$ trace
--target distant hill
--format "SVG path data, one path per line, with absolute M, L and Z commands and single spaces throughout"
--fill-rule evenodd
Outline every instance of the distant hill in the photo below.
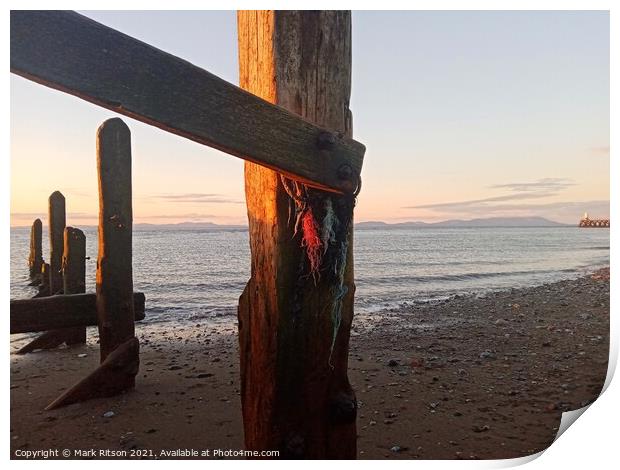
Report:
M 559 223 L 540 217 L 516 217 L 512 218 L 494 217 L 492 218 L 480 218 L 469 220 L 452 220 L 430 223 L 418 221 L 414 221 L 392 224 L 380 221 L 370 221 L 357 223 L 355 226 L 357 230 L 367 230 L 409 228 L 424 228 L 461 227 L 465 228 L 480 227 L 561 227 L 573 225 Z M 133 223 L 134 230 L 188 230 L 223 231 L 248 231 L 247 225 L 222 225 L 209 222 L 183 222 L 167 224 Z M 77 225 L 81 228 L 96 228 L 96 226 L 88 225 Z
M 464 228 L 487 227 L 562 227 L 568 225 L 560 223 L 541 217 L 493 217 L 489 218 L 480 218 L 468 220 L 457 220 L 459 219 L 430 223 L 417 221 L 389 224 L 384 222 L 378 221 L 361 222 L 356 225 L 356 229 L 361 230 L 391 229 L 394 228 L 423 228 L 460 227 Z

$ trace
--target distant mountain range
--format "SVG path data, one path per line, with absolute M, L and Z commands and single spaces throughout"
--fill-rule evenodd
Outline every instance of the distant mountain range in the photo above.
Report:
M 431 223 L 417 221 L 389 224 L 384 222 L 378 221 L 361 222 L 356 224 L 356 229 L 365 230 L 381 229 L 404 228 L 443 228 L 441 227 L 468 228 L 499 227 L 561 227 L 570 225 L 556 222 L 540 217 L 493 217 L 489 218 L 480 218 L 468 220 L 461 220 L 457 219 Z
M 398 223 L 388 223 L 380 221 L 370 221 L 357 223 L 355 227 L 359 230 L 365 230 L 415 228 L 438 228 L 447 227 L 460 228 L 509 227 L 559 227 L 572 226 L 572 224 L 563 224 L 540 217 L 492 217 L 490 218 L 480 218 L 468 220 L 450 220 L 430 223 L 418 221 L 414 221 Z M 133 228 L 137 230 L 195 230 L 218 231 L 247 231 L 247 225 L 222 225 L 209 222 L 181 222 L 183 223 L 160 224 L 134 223 Z M 77 225 L 83 228 L 97 227 L 89 225 Z
M 363 230 L 407 228 L 430 228 L 453 227 L 473 228 L 476 227 L 558 227 L 567 226 L 567 224 L 558 223 L 541 217 L 494 217 L 490 218 L 481 218 L 469 220 L 450 220 L 431 223 L 416 221 L 397 223 L 392 224 L 380 221 L 375 221 L 361 222 L 356 224 L 356 229 Z M 158 225 L 160 224 L 143 224 L 145 223 L 134 224 L 134 228 L 139 229 L 144 229 L 197 230 L 223 230 L 246 231 L 248 226 L 242 225 L 220 225 L 209 222 L 184 222 L 182 223 Z

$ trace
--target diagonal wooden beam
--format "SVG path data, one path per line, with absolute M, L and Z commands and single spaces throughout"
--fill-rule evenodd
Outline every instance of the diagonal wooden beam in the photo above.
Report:
M 321 128 L 288 111 L 239 88 L 196 66 L 74 12 L 48 11 L 11 11 L 11 71 L 30 80 L 73 95 L 124 115 L 272 169 L 315 187 L 336 192 L 352 192 L 358 184 L 365 147 L 347 136 Z

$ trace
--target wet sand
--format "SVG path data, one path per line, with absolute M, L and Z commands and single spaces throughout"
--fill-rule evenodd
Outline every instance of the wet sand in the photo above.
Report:
M 579 279 L 486 295 L 459 297 L 439 303 L 409 305 L 355 318 L 352 334 L 349 376 L 358 397 L 358 458 L 379 459 L 404 459 L 511 458 L 533 454 L 549 446 L 555 437 L 562 412 L 579 408 L 596 399 L 606 378 L 609 342 L 609 269 Z M 68 449 L 126 451 L 162 457 L 161 450 L 235 450 L 244 448 L 240 413 L 236 327 L 232 324 L 189 323 L 172 328 L 170 324 L 139 324 L 136 331 L 141 343 L 141 366 L 135 391 L 114 398 L 93 400 L 48 412 L 43 407 L 98 365 L 97 329 L 89 329 L 88 345 L 18 356 L 13 353 L 27 341 L 26 337 L 11 336 L 11 458 L 19 450 Z

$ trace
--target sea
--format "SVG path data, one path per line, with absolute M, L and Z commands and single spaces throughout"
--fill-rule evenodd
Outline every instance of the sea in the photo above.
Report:
M 410 228 L 356 229 L 354 243 L 356 291 L 355 312 L 374 314 L 383 310 L 411 303 L 440 301 L 456 295 L 487 293 L 491 291 L 533 286 L 578 277 L 609 264 L 610 254 L 609 229 L 586 229 L 574 227 L 498 228 Z M 133 264 L 134 290 L 146 293 L 146 322 L 170 322 L 235 320 L 237 301 L 250 274 L 250 257 L 247 230 L 175 229 L 141 228 L 133 231 Z M 17 299 L 32 297 L 37 291 L 28 285 L 29 228 L 10 228 L 10 298 Z M 85 227 L 84 231 L 87 239 L 87 291 L 94 292 L 97 251 L 97 227 Z M 44 235 L 43 252 L 47 259 L 48 243 Z

